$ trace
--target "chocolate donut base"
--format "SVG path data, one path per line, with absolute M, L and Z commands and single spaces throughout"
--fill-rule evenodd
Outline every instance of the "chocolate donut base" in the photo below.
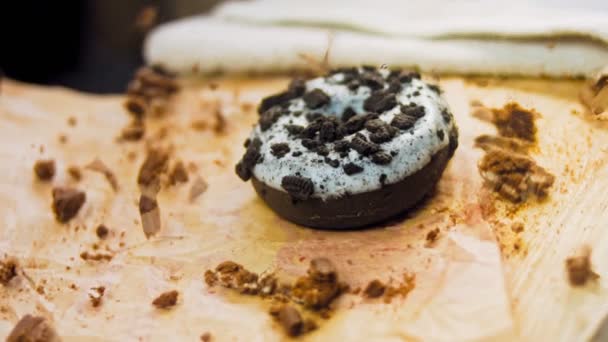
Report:
M 377 190 L 330 199 L 324 201 L 318 198 L 311 198 L 302 201 L 293 199 L 288 193 L 270 187 L 253 177 L 251 180 L 256 191 L 266 204 L 280 216 L 291 222 L 312 228 L 329 229 L 347 229 L 360 228 L 385 221 L 409 210 L 424 198 L 436 185 L 454 152 L 457 141 L 444 148 L 435 154 L 429 163 L 420 170 L 398 182 L 386 185 Z

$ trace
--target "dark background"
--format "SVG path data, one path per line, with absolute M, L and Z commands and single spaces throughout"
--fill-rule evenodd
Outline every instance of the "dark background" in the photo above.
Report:
M 0 68 L 7 77 L 27 82 L 49 85 L 61 85 L 91 92 L 104 93 L 123 92 L 135 69 L 142 64 L 142 43 L 148 29 L 141 26 L 141 12 L 156 13 L 155 24 L 186 16 L 206 12 L 221 0 L 160 0 L 154 1 L 124 0 L 43 1 L 23 0 L 15 1 L 5 0 L 0 3 Z

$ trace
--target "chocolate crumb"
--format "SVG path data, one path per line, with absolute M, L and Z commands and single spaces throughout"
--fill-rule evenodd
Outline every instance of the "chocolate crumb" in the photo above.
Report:
M 178 291 L 174 290 L 166 292 L 165 292 L 160 295 L 155 299 L 154 299 L 152 303 L 156 308 L 163 309 L 168 309 L 176 305 L 178 297 Z
M 169 156 L 167 152 L 157 149 L 153 149 L 148 152 L 148 154 L 140 169 L 138 176 L 138 185 L 147 189 L 152 189 L 152 193 L 157 193 L 160 187 L 160 176 L 167 168 Z
M 348 120 L 356 115 L 356 112 L 351 108 L 353 107 L 347 107 L 344 111 L 341 116 L 341 121 L 344 122 L 348 121 Z
M 148 239 L 152 235 L 156 234 L 161 228 L 160 212 L 156 198 L 152 198 L 145 195 L 141 195 L 139 203 L 139 209 L 144 233 Z
M 211 342 L 212 340 L 212 335 L 208 332 L 204 332 L 200 337 L 201 342 Z
M 308 308 L 316 310 L 321 310 L 327 308 L 331 302 L 343 293 L 346 289 L 346 285 L 339 282 L 335 268 L 331 262 L 325 258 L 316 258 L 311 261 L 307 276 L 301 277 L 297 280 L 293 286 L 291 294 L 296 301 Z
M 60 223 L 65 223 L 74 218 L 86 200 L 86 196 L 84 192 L 74 189 L 66 187 L 57 187 L 52 190 L 52 195 L 53 199 L 52 208 L 56 218 Z
M 189 179 L 188 174 L 184 165 L 182 161 L 179 161 L 175 163 L 175 164 L 169 175 L 169 184 L 171 185 L 175 185 L 179 183 L 184 183 L 188 182 Z
M 99 239 L 104 239 L 108 236 L 109 232 L 109 230 L 104 224 L 100 224 L 97 228 L 96 230 L 96 234 Z
M 133 120 L 130 125 L 126 126 L 121 132 L 120 139 L 127 141 L 138 141 L 142 139 L 145 134 L 145 127 L 143 121 Z
M 390 93 L 386 91 L 376 91 L 369 96 L 364 102 L 363 107 L 364 109 L 373 113 L 381 113 L 391 109 L 397 105 L 397 101 L 394 93 Z
M 144 98 L 137 96 L 130 96 L 125 100 L 124 105 L 125 109 L 138 120 L 142 118 L 147 110 L 147 104 Z
M 61 340 L 52 326 L 42 317 L 32 316 L 28 314 L 22 317 L 12 330 L 6 339 L 6 342 L 60 342 Z
M 275 143 L 270 146 L 271 148 L 271 154 L 279 159 L 283 157 L 288 153 L 290 152 L 289 144 L 285 143 Z
M 307 200 L 314 192 L 314 185 L 311 179 L 303 177 L 297 176 L 286 176 L 282 178 L 281 187 L 287 191 L 294 199 L 303 200 Z
M 522 139 L 531 142 L 535 142 L 537 129 L 535 125 L 534 120 L 538 115 L 535 111 L 524 109 L 516 103 L 508 103 L 501 109 L 493 109 L 492 111 L 494 115 L 493 121 L 502 137 L 513 137 Z
M 376 279 L 370 282 L 365 288 L 363 294 L 368 298 L 376 298 L 381 297 L 384 293 L 386 289 L 386 285 L 380 281 Z
M 288 133 L 293 136 L 298 136 L 304 131 L 305 127 L 300 125 L 295 125 L 289 124 L 284 126 Z
M 374 153 L 371 157 L 372 162 L 379 165 L 385 165 L 389 164 L 392 160 L 392 156 L 389 154 L 383 151 L 379 151 L 379 152 Z
M 56 170 L 55 161 L 51 159 L 49 160 L 39 160 L 35 163 L 34 167 L 34 171 L 39 180 L 44 181 L 50 181 L 54 177 Z
M 252 174 L 251 171 L 255 165 L 262 157 L 259 150 L 263 143 L 256 137 L 247 147 L 246 151 L 244 155 L 240 161 L 236 164 L 235 170 L 238 176 L 244 181 L 250 180 Z
M 367 156 L 376 152 L 380 150 L 379 146 L 373 142 L 369 142 L 363 134 L 357 133 L 350 142 L 350 147 L 362 155 Z
M 572 286 L 579 287 L 586 285 L 588 281 L 593 281 L 599 278 L 599 275 L 593 271 L 590 259 L 591 254 L 591 250 L 588 246 L 584 246 L 575 256 L 570 257 L 566 259 L 566 267 L 569 281 Z
M 75 181 L 79 181 L 82 179 L 82 175 L 81 172 L 79 168 L 75 166 L 71 166 L 69 167 L 68 167 L 67 171 L 71 178 Z
M 304 94 L 302 98 L 308 108 L 312 109 L 316 109 L 322 107 L 330 102 L 330 97 L 324 92 L 320 89 L 314 89 Z
M 287 304 L 283 304 L 278 310 L 277 315 L 277 319 L 285 331 L 289 336 L 294 337 L 299 336 L 302 332 L 303 324 L 303 320 L 298 310 L 292 306 Z
M 17 276 L 17 263 L 16 259 L 7 256 L 4 260 L 0 260 L 0 284 L 7 286 L 12 279 Z
M 346 164 L 343 167 L 344 172 L 349 176 L 355 174 L 362 172 L 364 170 L 362 167 L 351 162 Z
M 76 126 L 77 123 L 77 119 L 75 117 L 71 116 L 70 116 L 67 121 L 68 125 L 73 127 Z
M 411 103 L 408 105 L 401 105 L 400 109 L 401 113 L 416 118 L 422 118 L 425 114 L 425 107 L 417 105 L 415 103 Z
M 437 239 L 439 235 L 440 231 L 438 228 L 435 228 L 428 232 L 426 236 L 426 246 L 429 247 L 433 245 Z
M 116 176 L 114 174 L 101 160 L 97 159 L 96 159 L 88 165 L 86 167 L 87 169 L 98 172 L 103 174 L 108 182 L 111 186 L 114 191 L 118 191 L 119 188 Z
M 111 261 L 113 257 L 111 254 L 99 253 L 90 253 L 87 251 L 85 251 L 80 254 L 80 258 L 83 260 L 88 261 Z
M 404 114 L 398 114 L 393 117 L 393 118 L 390 125 L 399 129 L 405 130 L 410 128 L 413 127 L 417 120 L 416 117 L 410 115 Z
M 105 292 L 105 287 L 103 286 L 99 286 L 101 287 L 95 287 L 90 289 L 88 293 L 89 298 L 93 307 L 98 307 L 101 305 L 103 297 Z

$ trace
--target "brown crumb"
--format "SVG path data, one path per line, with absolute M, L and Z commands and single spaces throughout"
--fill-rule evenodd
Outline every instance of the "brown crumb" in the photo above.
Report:
M 7 342 L 26 342 L 30 341 L 35 342 L 58 342 L 61 340 L 51 325 L 42 317 L 37 317 L 27 314 L 21 318 L 19 322 L 15 326 L 6 339 Z
M 51 159 L 49 160 L 39 160 L 35 163 L 34 167 L 34 171 L 39 180 L 44 181 L 50 181 L 54 177 L 56 170 L 55 161 Z
M 493 121 L 497 128 L 500 136 L 517 138 L 531 142 L 536 142 L 536 134 L 537 130 L 534 121 L 534 119 L 540 115 L 533 110 L 525 109 L 518 104 L 513 102 L 507 104 L 501 109 L 493 109 L 494 116 Z
M 143 121 L 138 120 L 134 120 L 121 131 L 120 139 L 127 141 L 139 141 L 144 137 L 145 133 L 145 126 Z
M 298 278 L 292 289 L 292 295 L 295 301 L 301 303 L 307 308 L 315 310 L 319 310 L 327 308 L 331 303 L 335 299 L 341 295 L 347 289 L 346 285 L 338 281 L 337 273 L 332 263 L 327 258 L 316 258 L 311 261 L 307 274 L 309 275 Z
M 207 129 L 208 125 L 208 124 L 206 121 L 202 120 L 193 120 L 190 125 L 192 129 L 196 130 L 197 131 L 203 131 Z
M 197 198 L 207 190 L 208 186 L 207 182 L 206 182 L 199 176 L 200 177 L 196 177 L 191 186 L 189 194 L 189 200 L 190 202 L 194 202 Z
M 99 253 L 90 253 L 86 251 L 80 254 L 80 258 L 86 261 L 111 261 L 113 257 L 111 254 Z
M 97 227 L 96 231 L 96 235 L 97 235 L 99 239 L 104 239 L 108 236 L 109 232 L 109 230 L 104 224 L 101 224 Z
M 67 171 L 71 178 L 75 181 L 80 181 L 82 178 L 82 174 L 80 170 L 77 166 L 72 166 L 68 167 Z
M 207 332 L 204 332 L 200 337 L 201 342 L 210 342 L 212 341 L 212 337 L 211 333 Z
M 156 194 L 160 188 L 160 175 L 166 171 L 168 163 L 169 157 L 168 153 L 166 151 L 158 149 L 153 149 L 148 152 L 148 154 L 140 169 L 138 176 L 138 184 L 143 187 L 142 191 L 149 189 L 152 193 Z
M 524 224 L 520 222 L 516 222 L 511 226 L 511 230 L 516 233 L 520 233 L 524 231 Z
M 605 113 L 608 108 L 608 66 L 605 67 L 596 74 L 593 79 L 589 80 L 583 87 L 580 93 L 581 102 L 586 106 L 593 115 L 599 115 Z
M 599 278 L 599 275 L 593 271 L 590 258 L 591 256 L 591 248 L 588 246 L 584 246 L 577 254 L 566 259 L 566 267 L 569 281 L 572 286 L 579 287 L 584 286 L 589 281 L 593 281 Z
M 97 172 L 102 173 L 114 191 L 118 191 L 119 188 L 116 176 L 114 174 L 101 160 L 96 159 L 85 167 L 88 169 Z
M 161 228 L 160 211 L 157 200 L 154 198 L 149 197 L 145 195 L 141 195 L 139 203 L 139 210 L 141 218 L 143 230 L 147 238 L 157 233 Z
M 60 134 L 58 137 L 58 141 L 62 144 L 66 144 L 68 141 L 68 137 L 64 134 Z
M 131 96 L 126 99 L 124 103 L 124 107 L 128 113 L 132 115 L 136 120 L 135 122 L 139 122 L 143 117 L 147 109 L 147 105 L 145 99 L 139 96 Z
M 426 238 L 426 246 L 432 246 L 438 238 L 440 231 L 438 228 L 435 228 L 427 233 Z
M 176 305 L 178 297 L 178 291 L 174 290 L 166 292 L 165 292 L 158 296 L 152 303 L 154 306 L 160 309 L 168 309 Z
M 38 285 L 36 288 L 36 292 L 41 295 L 44 295 L 45 294 L 45 290 L 43 286 L 42 285 Z
M 297 309 L 290 305 L 284 303 L 278 310 L 276 317 L 277 321 L 280 323 L 284 330 L 289 336 L 294 337 L 299 336 L 302 332 L 303 325 L 303 321 L 302 317 L 300 313 Z
M 548 195 L 548 191 L 555 181 L 555 177 L 544 169 L 536 164 L 533 160 L 526 156 L 501 150 L 495 150 L 486 154 L 479 163 L 478 166 L 482 177 L 494 190 L 507 199 L 515 203 L 524 201 L 531 195 L 536 195 L 539 199 L 543 199 Z
M 215 122 L 214 129 L 215 133 L 220 134 L 225 132 L 227 126 L 227 122 L 221 110 L 217 109 L 214 114 L 215 114 Z
M 0 260 L 0 284 L 6 286 L 13 278 L 17 276 L 17 263 L 16 259 L 7 256 L 4 260 Z
M 170 185 L 175 185 L 178 183 L 184 183 L 188 182 L 189 179 L 188 174 L 184 165 L 181 161 L 179 161 L 175 163 L 175 164 L 169 175 L 169 181 Z
M 66 187 L 55 187 L 52 192 L 53 201 L 52 208 L 57 220 L 62 223 L 66 223 L 76 216 L 86 199 L 86 195 L 84 192 L 74 189 Z
M 415 275 L 413 274 L 405 273 L 403 276 L 403 281 L 396 286 L 388 286 L 385 292 L 384 297 L 384 303 L 390 303 L 393 298 L 397 296 L 406 297 L 415 287 Z
M 77 119 L 75 117 L 71 116 L 70 116 L 67 121 L 69 126 L 76 126 L 77 122 Z
M 519 139 L 488 135 L 480 135 L 475 140 L 475 146 L 483 149 L 484 151 L 489 152 L 494 149 L 501 149 L 523 154 L 525 154 L 532 148 L 532 144 L 526 141 Z
M 103 297 L 105 292 L 105 287 L 103 286 L 99 286 L 101 287 L 95 287 L 90 289 L 88 293 L 89 298 L 93 307 L 98 307 L 101 305 Z
M 383 295 L 386 289 L 386 285 L 380 281 L 376 279 L 374 280 L 373 280 L 365 287 L 364 291 L 364 295 L 369 298 L 377 298 Z

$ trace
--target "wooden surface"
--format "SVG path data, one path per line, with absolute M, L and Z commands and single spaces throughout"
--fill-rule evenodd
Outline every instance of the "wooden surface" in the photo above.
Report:
M 305 339 L 463 341 L 467 340 L 576 341 L 589 339 L 608 312 L 605 277 L 608 273 L 608 195 L 608 126 L 587 117 L 577 99 L 581 81 L 446 79 L 440 81 L 460 129 L 460 146 L 438 186 L 436 194 L 412 214 L 371 230 L 340 232 L 309 230 L 281 220 L 256 197 L 250 185 L 234 176 L 233 166 L 243 153 L 242 144 L 257 116 L 254 106 L 260 98 L 286 86 L 287 79 L 214 80 L 220 87 L 212 91 L 208 81 L 190 82 L 174 100 L 166 117 L 147 120 L 147 143 L 116 143 L 116 138 L 129 119 L 121 107 L 121 96 L 97 97 L 56 88 L 43 88 L 4 81 L 0 101 L 0 253 L 17 257 L 25 274 L 0 289 L 0 337 L 6 336 L 21 315 L 31 313 L 48 317 L 64 339 L 133 340 L 196 339 L 207 330 L 220 341 L 233 339 L 251 341 L 286 339 L 267 313 L 268 303 L 208 288 L 201 279 L 204 271 L 225 260 L 233 260 L 256 272 L 274 271 L 286 281 L 304 273 L 311 258 L 324 255 L 334 262 L 342 279 L 354 287 L 363 286 L 373 279 L 399 279 L 405 271 L 416 273 L 416 287 L 407 297 L 388 304 L 347 294 L 337 302 L 337 312 Z M 533 153 L 534 159 L 557 177 L 548 201 L 516 207 L 497 199 L 484 185 L 475 167 L 483 152 L 472 147 L 475 136 L 495 132 L 494 127 L 471 116 L 469 103 L 474 99 L 494 108 L 513 100 L 542 114 L 537 120 L 539 144 Z M 150 143 L 172 146 L 172 162 L 178 159 L 196 165 L 188 184 L 163 188 L 158 196 L 163 227 L 159 235 L 147 240 L 139 223 L 137 173 Z M 87 201 L 76 218 L 66 225 L 56 223 L 50 209 L 51 185 L 36 181 L 31 166 L 40 158 L 55 158 L 59 168 L 52 185 L 70 185 L 86 191 Z M 566 279 L 565 259 L 586 243 L 592 247 L 592 261 L 600 280 L 583 288 L 572 288 Z M 67 165 L 85 166 L 98 157 L 116 173 L 120 189 L 115 193 L 102 175 L 85 170 L 83 180 L 76 184 L 65 172 Z M 180 291 L 179 304 L 170 312 L 158 312 L 150 303 L 160 292 L 173 289 Z M 114 256 L 111 262 L 87 262 L 78 257 L 82 251 L 92 251 L 94 243 L 109 249 Z M 190 184 L 198 174 L 210 184 L 208 190 L 194 203 L 187 201 Z M 100 308 L 90 306 L 87 289 L 102 285 L 108 289 Z M 228 123 L 220 134 L 211 129 L 193 130 L 192 125 L 213 127 L 218 108 Z M 93 230 L 102 222 L 112 230 L 109 239 L 100 243 Z M 425 234 L 439 227 L 439 240 L 431 246 L 426 244 Z M 510 230 L 516 221 L 525 225 L 522 234 Z M 68 125 L 69 116 L 78 119 L 75 126 Z M 67 143 L 59 143 L 61 133 L 67 137 Z

